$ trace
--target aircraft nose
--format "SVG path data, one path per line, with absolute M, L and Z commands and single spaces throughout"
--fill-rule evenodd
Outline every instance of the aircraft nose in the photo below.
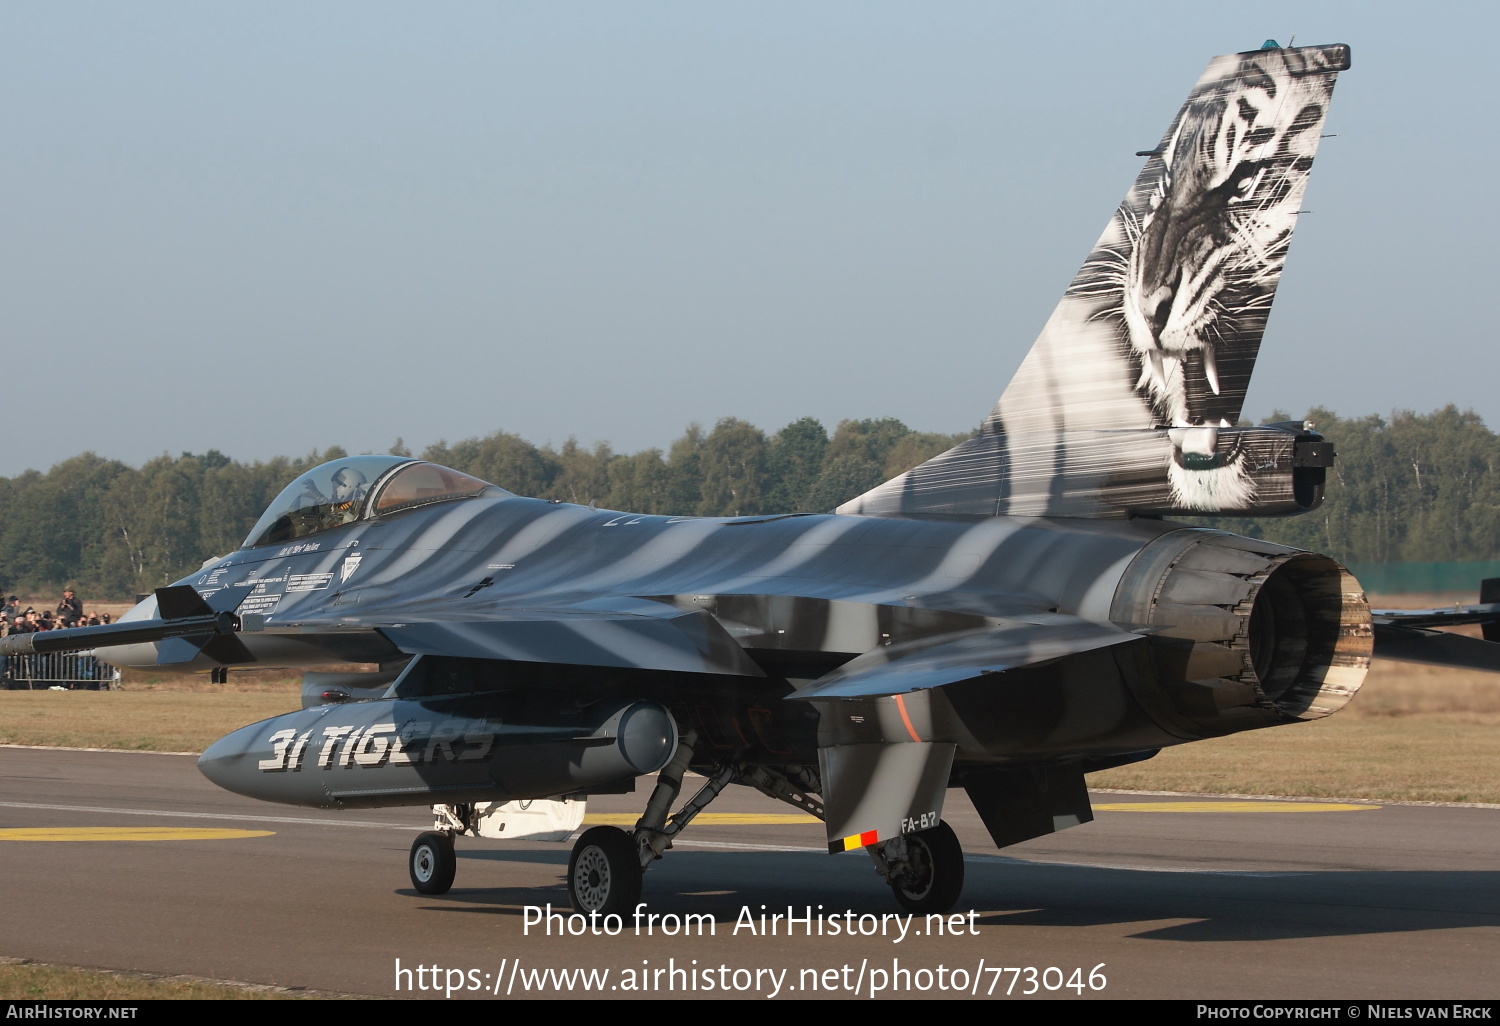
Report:
M 215 784 L 227 790 L 256 797 L 262 796 L 255 793 L 259 789 L 251 787 L 254 779 L 247 776 L 247 770 L 254 772 L 253 762 L 250 758 L 248 749 L 253 737 L 252 731 L 259 732 L 264 728 L 245 727 L 235 731 L 210 745 L 200 756 L 197 763 L 200 772 Z
M 315 788 L 309 788 L 300 774 L 289 774 L 284 771 L 292 738 L 297 732 L 294 724 L 287 722 L 292 717 L 282 717 L 240 728 L 210 745 L 198 759 L 198 769 L 214 784 L 233 792 L 262 800 L 291 804 L 309 804 L 309 798 L 318 798 Z

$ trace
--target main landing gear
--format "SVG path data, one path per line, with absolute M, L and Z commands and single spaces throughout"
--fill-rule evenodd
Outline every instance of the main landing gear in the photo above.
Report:
M 910 912 L 921 915 L 947 912 L 957 902 L 964 883 L 964 867 L 961 845 L 951 827 L 944 821 L 925 831 L 905 835 L 868 848 L 877 870 L 890 884 L 897 902 Z
M 683 733 L 671 762 L 661 770 L 646 809 L 632 832 L 605 826 L 588 829 L 576 842 L 570 858 L 567 881 L 570 904 L 579 913 L 621 914 L 632 912 L 640 899 L 642 878 L 645 868 L 671 846 L 671 840 L 735 778 L 734 767 L 721 765 L 680 811 L 668 818 L 671 806 L 681 791 L 683 778 L 694 755 L 695 732 Z
M 682 788 L 683 778 L 694 755 L 697 735 L 689 730 L 682 735 L 672 761 L 660 771 L 656 785 L 633 831 L 601 826 L 586 831 L 576 843 L 570 860 L 567 883 L 571 907 L 579 913 L 624 914 L 633 912 L 641 894 L 641 878 L 646 867 L 672 846 L 672 840 L 732 782 L 744 783 L 821 819 L 823 812 L 815 777 L 802 767 L 777 768 L 731 764 L 717 766 L 703 784 L 677 813 L 668 815 Z
M 632 831 L 603 825 L 588 829 L 576 840 L 568 863 L 567 882 L 570 906 L 579 913 L 624 916 L 633 912 L 641 897 L 643 871 L 671 847 L 673 839 L 732 782 L 743 783 L 822 820 L 825 816 L 817 774 L 808 767 L 729 764 L 716 766 L 702 786 L 677 813 L 669 815 L 694 755 L 695 735 L 690 731 L 682 735 L 672 761 L 661 770 L 647 806 Z M 909 912 L 922 915 L 947 912 L 958 901 L 965 880 L 961 845 L 949 825 L 941 822 L 935 827 L 867 847 L 876 869 L 892 889 L 896 901 Z M 413 887 L 423 895 L 444 895 L 452 886 L 455 873 L 454 835 L 471 830 L 472 806 L 435 806 L 435 830 L 420 835 L 410 849 L 409 871 Z M 582 819 L 581 808 L 573 819 L 563 824 L 552 838 L 561 841 Z
M 720 766 L 680 811 L 668 819 L 667 812 L 681 790 L 682 779 L 693 756 L 694 735 L 685 734 L 671 763 L 661 771 L 646 809 L 632 832 L 605 825 L 588 830 L 577 840 L 570 859 L 567 882 L 571 906 L 576 912 L 627 915 L 640 900 L 642 877 L 646 867 L 671 847 L 672 839 L 732 781 L 744 783 L 822 819 L 824 815 L 823 803 L 815 796 L 819 782 L 804 769 L 755 766 Z M 942 821 L 935 827 L 871 846 L 867 850 L 900 905 L 914 914 L 945 913 L 957 903 L 965 880 L 962 847 L 951 827 Z
M 597 826 L 586 831 L 575 844 L 569 862 L 567 879 L 571 906 L 578 912 L 596 912 L 602 915 L 617 914 L 623 916 L 633 911 L 641 896 L 643 871 L 637 846 L 630 833 L 612 826 Z

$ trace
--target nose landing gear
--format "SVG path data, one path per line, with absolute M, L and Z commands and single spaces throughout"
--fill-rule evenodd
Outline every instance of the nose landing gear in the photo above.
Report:
M 427 832 L 418 836 L 412 845 L 409 858 L 409 872 L 413 887 L 420 893 L 428 895 L 438 895 L 446 893 L 452 886 L 456 871 L 456 860 L 453 838 L 449 833 Z

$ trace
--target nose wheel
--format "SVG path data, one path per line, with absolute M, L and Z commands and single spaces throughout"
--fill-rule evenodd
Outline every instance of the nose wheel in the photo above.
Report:
M 453 838 L 449 835 L 436 832 L 426 832 L 417 837 L 410 850 L 409 869 L 412 885 L 420 893 L 428 895 L 438 895 L 446 893 L 452 886 L 456 871 L 456 861 Z
M 625 915 L 633 911 L 640 898 L 642 887 L 641 857 L 630 834 L 616 827 L 600 826 L 587 830 L 575 844 L 569 862 L 567 882 L 571 906 L 576 912 Z

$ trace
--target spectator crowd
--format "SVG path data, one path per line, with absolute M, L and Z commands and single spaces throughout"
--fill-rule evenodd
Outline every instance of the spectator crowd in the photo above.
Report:
M 46 631 L 55 629 L 106 624 L 111 622 L 111 615 L 97 612 L 85 613 L 83 603 L 72 588 L 67 588 L 54 609 L 38 610 L 29 605 L 22 610 L 17 595 L 7 595 L 0 610 L 0 635 Z

